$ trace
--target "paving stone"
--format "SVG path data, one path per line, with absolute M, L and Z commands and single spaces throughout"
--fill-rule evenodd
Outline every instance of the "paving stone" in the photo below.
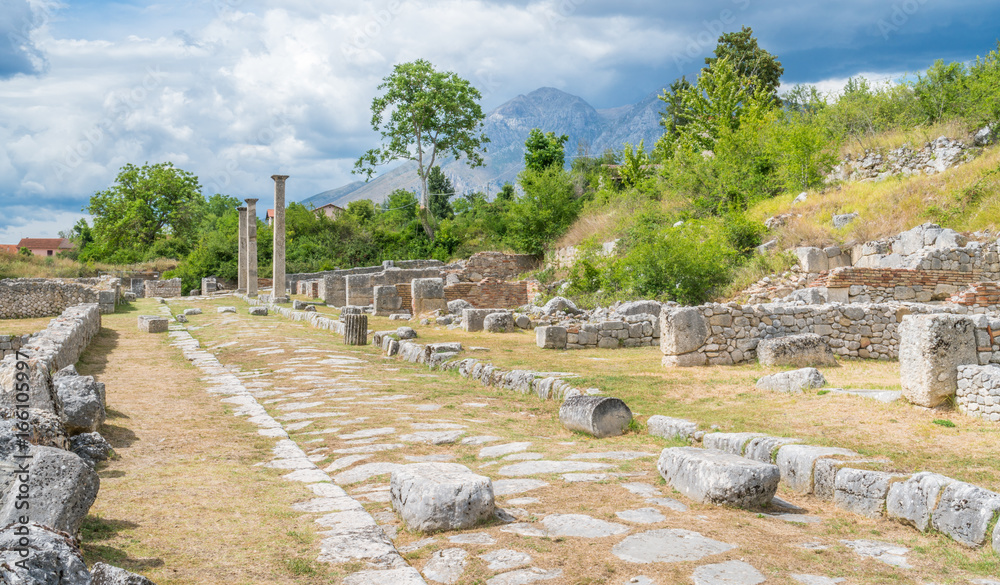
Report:
M 616 512 L 616 516 L 624 520 L 631 522 L 645 524 L 651 524 L 664 521 L 667 518 L 655 508 L 641 508 L 639 509 Z
M 345 495 L 344 497 L 330 498 L 318 498 L 303 502 L 297 503 L 292 505 L 292 509 L 300 512 L 313 513 L 322 513 L 339 511 L 343 511 L 362 508 L 361 504 L 352 498 Z
M 568 473 L 562 475 L 563 480 L 569 483 L 586 482 L 595 482 L 604 481 L 610 478 L 609 474 L 599 473 L 595 474 L 583 473 Z
M 847 580 L 843 578 L 834 578 L 823 576 L 804 574 L 791 574 L 790 576 L 796 581 L 805 585 L 836 585 Z
M 490 546 L 496 543 L 496 541 L 493 537 L 486 533 L 479 532 L 477 533 L 468 533 L 450 536 L 448 538 L 449 542 L 456 544 L 465 544 Z
M 539 460 L 544 458 L 544 455 L 540 453 L 513 453 L 515 454 L 508 455 L 502 458 L 505 461 L 520 461 Z
M 532 558 L 529 554 L 508 549 L 501 549 L 478 556 L 487 562 L 489 570 L 498 572 L 521 568 L 531 564 Z
M 792 523 L 803 524 L 818 523 L 822 521 L 821 517 L 803 514 L 769 514 L 770 517 Z
M 305 469 L 303 470 L 298 470 L 283 476 L 283 478 L 289 481 L 299 481 L 305 483 L 312 483 L 325 481 L 329 481 L 330 479 L 328 475 L 319 469 Z
M 411 427 L 416 430 L 425 430 L 429 431 L 434 430 L 458 430 L 467 428 L 466 425 L 451 423 L 411 423 Z
M 809 550 L 817 550 L 819 551 L 826 550 L 830 547 L 822 543 L 814 542 L 805 542 L 807 543 L 802 543 L 797 547 Z
M 840 542 L 844 544 L 860 556 L 869 557 L 874 558 L 884 563 L 900 568 L 906 569 L 913 568 L 908 563 L 905 556 L 909 551 L 908 548 L 886 542 L 867 540 L 841 540 Z
M 492 435 L 480 435 L 473 437 L 467 437 L 461 440 L 463 445 L 483 445 L 487 443 L 492 443 L 500 440 L 500 438 Z
M 526 585 L 536 582 L 556 579 L 562 576 L 562 569 L 545 570 L 538 568 L 530 568 L 510 572 L 495 576 L 487 581 L 485 585 Z
M 518 494 L 548 486 L 549 485 L 546 481 L 531 479 L 502 479 L 493 481 L 494 495 L 498 497 Z
M 383 428 L 367 429 L 339 436 L 340 439 L 345 440 L 350 440 L 374 437 L 393 434 L 397 431 L 392 427 L 381 427 Z
M 458 582 L 465 569 L 468 553 L 460 548 L 451 548 L 434 552 L 423 568 L 422 573 L 427 580 L 448 585 Z
M 401 464 L 386 462 L 376 462 L 358 466 L 338 474 L 333 478 L 334 482 L 340 485 L 362 482 L 379 475 L 390 474 L 399 469 L 405 467 Z
M 525 451 L 533 444 L 530 442 L 516 442 L 488 447 L 486 447 L 480 450 L 479 454 L 479 458 L 494 458 Z
M 384 443 L 382 444 L 366 445 L 362 446 L 338 449 L 334 450 L 333 453 L 342 454 L 352 454 L 375 453 L 383 451 L 399 449 L 408 446 L 401 443 Z
M 357 462 L 362 461 L 371 457 L 371 455 L 348 455 L 334 460 L 331 464 L 324 469 L 325 472 L 330 473 L 349 467 Z
M 655 453 L 632 451 L 615 451 L 611 452 L 583 453 L 570 455 L 567 459 L 574 460 L 606 459 L 617 460 L 630 460 L 642 458 L 655 457 Z
M 621 484 L 621 487 L 634 494 L 647 497 L 656 497 L 662 495 L 659 489 L 651 484 L 635 482 Z
M 690 508 L 681 502 L 678 501 L 671 498 L 664 498 L 646 498 L 646 503 L 657 505 L 679 512 L 687 512 Z
M 827 390 L 829 395 L 851 395 L 876 400 L 881 402 L 890 403 L 899 401 L 902 396 L 902 391 L 897 391 L 870 389 L 849 389 L 831 388 Z
M 707 556 L 718 554 L 734 549 L 735 546 L 705 537 L 696 532 L 682 529 L 659 529 L 636 534 L 626 538 L 612 548 L 612 554 L 627 562 L 642 564 L 658 562 L 673 562 L 696 561 Z
M 542 474 L 562 473 L 596 471 L 605 470 L 612 466 L 608 464 L 572 461 L 559 461 L 541 460 L 524 462 L 506 466 L 499 469 L 498 474 L 506 476 L 518 476 Z
M 550 514 L 543 519 L 539 525 L 528 525 L 532 530 L 523 530 L 526 526 L 520 525 L 511 525 L 500 530 L 507 532 L 535 534 L 535 530 L 541 531 L 543 535 L 553 537 L 567 537 L 600 538 L 623 534 L 630 530 L 629 526 L 604 521 L 581 514 Z M 517 526 L 515 530 L 505 530 Z
M 431 454 L 433 455 L 419 456 L 405 456 L 405 460 L 412 462 L 445 462 L 453 460 L 456 456 L 448 454 Z
M 426 585 L 425 581 L 415 569 L 409 567 L 404 569 L 378 570 L 357 572 L 345 577 L 342 585 Z
M 518 498 L 507 500 L 507 504 L 513 506 L 522 506 L 536 504 L 540 503 L 540 500 L 538 498 L 528 497 L 523 498 Z
M 742 561 L 729 561 L 721 563 L 701 566 L 695 569 L 692 576 L 695 585 L 757 585 L 764 582 L 766 578 L 750 564 Z
M 436 445 L 451 444 L 456 442 L 466 432 L 462 431 L 422 431 L 414 433 L 400 435 L 399 440 L 410 442 L 418 442 Z

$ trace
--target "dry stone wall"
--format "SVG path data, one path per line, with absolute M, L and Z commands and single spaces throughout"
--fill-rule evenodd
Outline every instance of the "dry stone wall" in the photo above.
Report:
M 957 409 L 967 415 L 994 422 L 1000 422 L 1000 367 L 992 364 L 984 366 L 972 365 L 964 365 L 958 366 L 956 401 Z
M 756 360 L 756 345 L 763 339 L 803 333 L 815 333 L 824 338 L 838 357 L 891 360 L 899 359 L 899 324 L 904 316 L 910 314 L 950 313 L 968 314 L 967 307 L 913 304 L 801 305 L 778 303 L 746 306 L 730 303 L 704 305 L 696 307 L 665 306 L 661 314 L 661 348 L 664 366 L 726 365 Z M 993 341 L 990 331 L 1000 331 L 1000 319 L 991 320 L 984 315 L 974 315 L 980 363 L 1000 363 L 1000 345 Z
M 0 319 L 12 319 L 46 317 L 58 315 L 67 308 L 84 303 L 97 304 L 101 313 L 113 313 L 119 297 L 120 287 L 120 279 L 109 277 L 100 278 L 68 279 L 12 279 L 0 280 Z
M 157 297 L 168 298 L 179 297 L 183 295 L 181 290 L 182 282 L 179 277 L 174 279 L 160 280 L 148 280 L 144 281 L 144 298 L 150 298 Z
M 27 344 L 30 339 L 30 335 L 24 335 L 20 336 L 16 335 L 0 335 L 0 360 L 9 355 L 15 354 L 23 345 Z

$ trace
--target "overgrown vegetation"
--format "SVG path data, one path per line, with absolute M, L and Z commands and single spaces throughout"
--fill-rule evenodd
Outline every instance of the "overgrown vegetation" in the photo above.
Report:
M 620 151 L 573 158 L 567 169 L 564 147 L 567 138 L 541 128 L 531 132 L 525 145 L 525 170 L 497 193 L 457 192 L 429 149 L 420 174 L 424 206 L 414 192 L 397 190 L 380 203 L 352 201 L 342 215 L 331 219 L 293 202 L 286 213 L 288 272 L 306 272 L 375 264 L 387 259 L 435 258 L 447 261 L 489 248 L 540 255 L 567 244 L 580 247 L 579 261 L 569 273 L 547 271 L 544 276 L 569 278 L 568 292 L 586 305 L 636 297 L 697 303 L 729 294 L 765 275 L 791 267 L 788 256 L 755 254 L 764 237 L 778 239 L 779 247 L 858 241 L 889 235 L 931 219 L 961 230 L 994 226 L 1000 204 L 1000 157 L 994 151 L 945 175 L 826 187 L 825 178 L 841 156 L 926 142 L 942 134 L 963 138 L 1000 118 L 1000 48 L 968 64 L 936 62 L 924 72 L 893 84 L 852 78 L 838 95 L 824 95 L 814 87 L 797 86 L 779 95 L 782 63 L 758 44 L 750 28 L 720 35 L 718 45 L 694 82 L 681 77 L 664 90 L 663 135 L 654 146 L 626 144 Z M 176 258 L 180 265 L 166 276 L 181 276 L 185 290 L 195 288 L 204 275 L 236 280 L 238 199 L 225 195 L 202 196 L 197 178 L 168 163 L 123 167 L 114 186 L 93 196 L 88 209 L 95 217 L 93 227 L 81 220 L 67 235 L 75 241 L 82 266 L 57 260 L 47 266 L 0 257 L 0 275 L 75 275 L 92 272 L 97 263 L 129 264 L 163 258 Z M 416 62 L 413 69 L 394 73 L 454 88 L 466 121 L 452 129 L 469 140 L 433 146 L 451 152 L 454 146 L 475 165 L 486 139 L 474 133 L 481 118 L 476 89 L 453 74 L 436 72 L 428 62 Z M 394 127 L 379 125 L 386 106 L 413 108 L 431 122 L 446 102 L 424 102 L 391 93 L 393 77 L 386 78 L 386 97 L 376 99 L 373 122 L 389 143 L 380 155 L 365 154 L 359 166 L 367 169 L 386 158 L 405 158 L 417 131 L 394 117 Z M 825 190 L 826 195 L 796 207 L 796 216 L 775 234 L 765 234 L 763 219 L 788 210 L 797 192 Z M 261 275 L 270 272 L 271 228 L 258 222 L 258 251 Z M 860 212 L 861 219 L 836 231 L 828 223 L 833 213 Z M 610 255 L 601 244 L 618 240 Z

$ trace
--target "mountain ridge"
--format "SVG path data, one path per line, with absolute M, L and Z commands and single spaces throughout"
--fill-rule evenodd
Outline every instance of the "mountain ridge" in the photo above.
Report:
M 637 103 L 598 110 L 580 97 L 552 87 L 542 87 L 526 94 L 518 95 L 485 115 L 483 131 L 490 139 L 485 156 L 486 167 L 469 168 L 463 160 L 443 160 L 440 166 L 459 193 L 479 189 L 490 194 L 497 192 L 505 182 L 514 182 L 523 165 L 524 143 L 531 129 L 535 128 L 569 137 L 566 146 L 568 160 L 579 152 L 593 156 L 608 150 L 620 150 L 626 142 L 637 146 L 641 140 L 649 150 L 662 133 L 660 122 L 662 103 L 658 98 L 659 92 L 651 93 Z M 417 190 L 419 185 L 415 162 L 409 161 L 390 169 L 368 182 L 358 181 L 308 197 L 300 203 L 317 207 L 330 203 L 345 207 L 350 201 L 366 199 L 379 203 L 395 189 Z

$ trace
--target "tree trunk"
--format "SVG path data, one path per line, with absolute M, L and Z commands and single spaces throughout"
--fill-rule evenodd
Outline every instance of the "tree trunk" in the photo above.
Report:
M 366 314 L 346 314 L 342 316 L 344 324 L 344 342 L 348 345 L 367 345 L 367 336 L 368 320 Z
M 429 212 L 429 197 L 427 185 L 427 178 L 426 172 L 421 174 L 421 184 L 422 190 L 420 202 L 419 216 L 426 234 L 431 242 L 434 242 L 435 233 L 430 221 Z

